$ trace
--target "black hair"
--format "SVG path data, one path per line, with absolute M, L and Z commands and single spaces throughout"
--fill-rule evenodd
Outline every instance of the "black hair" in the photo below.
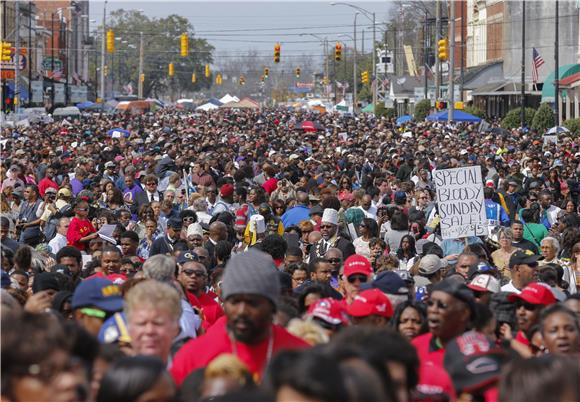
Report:
M 548 354 L 537 357 L 526 359 L 515 359 L 506 367 L 501 378 L 499 389 L 499 402 L 555 401 L 566 400 L 575 395 L 580 395 L 580 367 L 576 357 Z
M 318 350 L 309 350 L 308 352 L 292 350 L 287 350 L 279 353 L 271 362 L 266 376 L 267 382 L 274 393 L 286 386 L 310 398 L 330 402 L 349 402 L 348 393 L 342 380 L 342 375 L 336 359 L 329 355 L 322 353 Z
M 298 247 L 288 247 L 285 254 L 287 255 L 285 256 L 294 256 L 298 257 L 303 258 L 303 251 Z
M 376 220 L 369 218 L 363 218 L 362 222 L 365 226 L 366 227 L 370 237 L 374 238 L 379 236 L 379 227 L 376 221 Z
M 329 261 L 328 260 L 324 258 L 315 258 L 311 260 L 308 265 L 308 274 L 310 275 L 316 272 L 320 263 L 324 263 Z
M 403 231 L 408 231 L 409 227 L 409 223 L 408 218 L 403 212 L 399 210 L 394 212 L 391 218 L 391 228 L 392 230 Z
M 165 364 L 158 358 L 150 356 L 136 356 L 121 358 L 111 366 L 105 374 L 102 379 L 100 388 L 96 398 L 96 402 L 134 402 L 157 382 L 162 375 L 166 374 Z
M 230 259 L 233 246 L 229 241 L 225 240 L 221 240 L 216 243 L 215 247 L 214 252 L 216 259 L 220 260 L 224 265 Z
M 198 220 L 197 214 L 193 210 L 185 209 L 180 212 L 179 216 L 182 220 L 186 217 L 192 217 L 194 218 L 193 223 L 197 222 Z
M 308 295 L 313 294 L 319 294 L 322 298 L 329 297 L 328 291 L 320 284 L 312 284 L 303 288 L 300 293 L 298 297 L 298 305 L 299 313 L 302 314 L 306 312 L 308 308 L 305 304 L 305 300 Z
M 424 304 L 413 301 L 407 300 L 398 304 L 390 321 L 390 326 L 395 332 L 399 332 L 398 327 L 400 323 L 401 317 L 405 309 L 409 307 L 417 311 L 421 319 L 421 327 L 418 335 L 426 333 L 428 330 L 427 313 Z
M 122 253 L 120 249 L 112 245 L 107 244 L 103 246 L 102 250 L 102 254 L 104 254 L 108 252 L 112 253 L 116 253 L 120 255 L 121 257 Z
M 56 255 L 56 263 L 58 264 L 60 263 L 62 258 L 65 257 L 71 257 L 76 259 L 79 265 L 82 263 L 82 255 L 80 251 L 76 248 L 72 246 L 65 246 L 58 251 Z
M 337 197 L 333 196 L 329 196 L 331 197 L 327 197 L 322 201 L 321 206 L 323 210 L 327 208 L 333 209 L 337 211 L 341 209 L 341 205 L 340 201 Z
M 419 360 L 416 349 L 401 335 L 389 329 L 369 326 L 352 326 L 342 330 L 333 338 L 332 343 L 336 345 L 348 345 L 359 349 L 364 352 L 368 351 L 369 345 L 372 345 L 372 353 L 369 358 L 375 361 L 379 361 L 383 364 L 390 362 L 394 362 L 399 363 L 405 367 L 407 382 L 407 388 L 410 392 L 414 390 L 419 380 Z M 388 338 L 388 342 L 384 341 Z
M 137 243 L 139 243 L 139 238 L 138 234 L 134 231 L 130 230 L 126 230 L 125 232 L 121 233 L 119 237 L 120 239 L 127 238 Z
M 183 401 L 197 401 L 201 399 L 203 385 L 204 381 L 205 367 L 203 367 L 193 371 L 186 377 L 181 386 L 179 390 L 178 396 L 178 400 Z
M 580 324 L 577 319 L 575 312 L 569 308 L 562 304 L 554 304 L 549 306 L 548 306 L 541 311 L 538 322 L 539 322 L 541 332 L 545 331 L 544 330 L 544 324 L 548 317 L 554 314 L 558 313 L 562 313 L 570 316 L 573 322 L 576 327 L 577 331 L 580 331 Z
M 286 254 L 287 248 L 288 247 L 286 241 L 281 236 L 274 234 L 265 237 L 262 241 L 260 245 L 260 249 L 264 252 L 270 255 L 274 260 L 278 260 L 283 259 Z

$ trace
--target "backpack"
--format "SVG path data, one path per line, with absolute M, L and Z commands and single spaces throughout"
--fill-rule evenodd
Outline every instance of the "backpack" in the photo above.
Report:
M 57 232 L 58 223 L 61 218 L 67 216 L 72 212 L 72 207 L 67 204 L 54 214 L 50 218 L 45 225 L 43 233 L 45 238 L 45 241 L 48 242 L 54 238 Z

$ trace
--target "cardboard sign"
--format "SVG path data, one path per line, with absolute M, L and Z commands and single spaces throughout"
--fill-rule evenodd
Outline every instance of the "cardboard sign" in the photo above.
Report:
M 438 210 L 440 218 L 441 235 L 443 239 L 451 239 L 487 235 L 487 222 L 483 191 L 483 179 L 480 166 L 473 166 L 450 169 L 438 170 L 433 171 L 433 178 L 436 188 Z

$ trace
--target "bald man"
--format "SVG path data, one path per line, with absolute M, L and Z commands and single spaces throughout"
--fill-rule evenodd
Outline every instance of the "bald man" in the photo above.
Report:
M 228 235 L 227 228 L 226 224 L 220 221 L 216 221 L 209 225 L 209 238 L 203 247 L 208 250 L 210 262 L 207 266 L 211 270 L 216 266 L 217 262 L 215 256 L 215 247 L 217 243 L 222 240 L 227 240 Z

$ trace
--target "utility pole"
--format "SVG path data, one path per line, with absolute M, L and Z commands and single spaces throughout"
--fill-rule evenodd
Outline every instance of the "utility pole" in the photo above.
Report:
M 424 63 L 424 98 L 428 100 L 428 79 L 427 74 L 428 56 L 427 37 L 428 33 L 427 16 L 428 16 L 427 9 L 425 9 L 425 15 L 423 31 Z
M 144 59 L 143 61 L 144 55 L 143 56 L 144 49 L 143 36 L 143 32 L 140 32 L 140 46 L 139 63 L 139 67 L 138 88 L 138 98 L 141 99 L 143 98 L 143 84 L 144 84 L 141 78 L 143 74 L 143 65 Z
M 525 0 L 522 0 L 522 25 L 521 60 L 521 102 L 520 121 L 520 125 L 523 129 L 525 122 L 525 42 L 525 35 L 526 15 L 525 13 L 526 9 L 526 5 Z
M 28 32 L 28 53 L 27 51 L 28 59 L 28 64 L 27 62 L 28 70 L 28 107 L 31 107 L 32 101 L 32 88 L 31 84 L 32 78 L 32 46 L 32 17 L 31 19 L 32 11 L 32 1 L 29 0 L 28 5 L 28 15 L 29 19 L 28 23 L 29 27 Z
M 464 55 L 465 43 L 464 30 L 466 29 L 464 21 L 465 17 L 464 8 L 464 2 L 461 2 L 461 23 L 460 28 L 461 32 L 460 57 L 461 55 L 460 68 L 460 99 L 463 103 L 464 99 L 464 95 L 463 91 L 464 83 Z
M 68 106 L 70 100 L 69 93 L 69 84 L 70 64 L 69 37 L 68 29 L 69 27 L 69 22 L 68 19 L 65 23 L 65 28 L 63 31 L 61 28 L 61 32 L 64 32 L 64 40 L 65 52 L 66 64 L 64 65 L 66 68 L 65 95 L 65 106 Z
M 555 49 L 554 53 L 555 63 L 555 78 L 554 83 L 555 105 L 555 116 L 556 126 L 560 126 L 560 112 L 559 101 L 560 103 L 559 94 L 559 31 L 559 0 L 555 0 Z
M 376 16 L 374 11 L 372 14 L 373 30 L 372 61 L 373 64 L 372 69 L 372 92 L 373 112 L 376 112 L 377 98 L 377 82 L 376 59 L 376 20 Z
M 105 64 L 106 54 L 105 50 L 106 32 L 106 7 L 107 1 L 104 2 L 103 17 L 103 29 L 102 33 L 101 54 L 101 61 L 100 80 L 101 78 L 100 87 L 100 96 L 103 108 L 104 108 L 105 98 Z
M 448 111 L 448 121 L 450 124 L 453 120 L 454 106 L 454 88 L 455 48 L 455 6 L 460 2 L 450 2 L 450 25 L 448 34 L 450 47 L 449 50 L 449 73 L 448 96 L 449 100 Z
M 55 76 L 55 63 L 54 54 L 55 42 L 54 19 L 54 11 L 51 14 L 51 74 L 52 72 L 51 81 L 51 108 L 54 109 L 55 97 L 55 82 L 54 84 Z
M 436 0 L 436 6 L 435 4 L 436 10 L 435 43 L 438 43 L 441 38 L 441 9 L 440 0 Z M 435 59 L 435 70 L 434 74 L 435 78 L 435 98 L 437 101 L 440 97 L 440 87 L 439 72 L 441 68 L 441 63 L 438 56 Z
M 17 115 L 20 107 L 20 87 L 19 83 L 20 77 L 19 71 L 20 67 L 20 7 L 19 0 L 15 0 L 16 17 L 15 20 L 15 55 L 14 59 L 15 67 L 14 90 L 14 113 Z
M 353 114 L 356 114 L 357 108 L 357 50 L 356 41 L 357 43 L 356 35 L 357 31 L 356 27 L 356 23 L 357 17 L 359 13 L 357 12 L 354 17 L 354 44 L 353 48 L 354 50 L 353 73 Z

